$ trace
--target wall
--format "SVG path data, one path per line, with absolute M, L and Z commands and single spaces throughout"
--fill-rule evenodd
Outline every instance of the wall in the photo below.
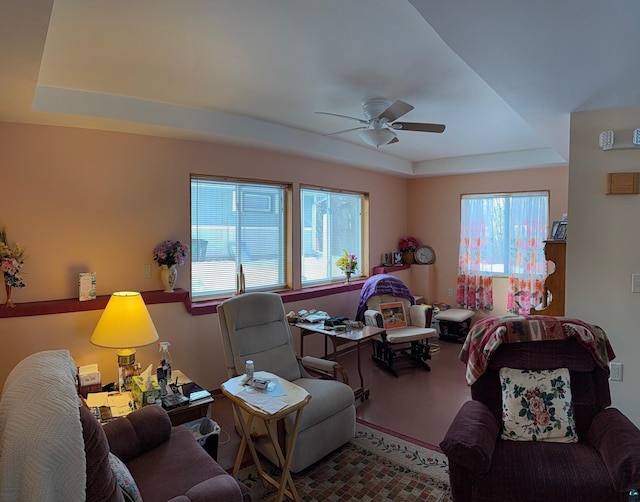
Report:
M 9 239 L 26 247 L 25 287 L 14 292 L 15 303 L 77 297 L 79 271 L 96 271 L 98 296 L 121 290 L 160 290 L 157 268 L 151 257 L 153 247 L 165 239 L 190 241 L 190 173 L 208 174 L 291 182 L 296 190 L 302 184 L 363 191 L 370 193 L 370 267 L 377 266 L 382 253 L 395 247 L 400 236 L 406 232 L 406 180 L 332 163 L 260 149 L 81 129 L 0 123 L 0 164 L 2 168 L 0 207 L 0 225 L 7 225 Z M 102 311 L 4 319 L 0 319 L 0 383 L 4 381 L 11 368 L 26 355 L 44 349 L 68 348 L 78 365 L 98 362 L 105 383 L 116 379 L 116 357 L 113 351 L 92 346 L 88 341 Z M 171 350 L 176 366 L 207 388 L 217 388 L 226 376 L 216 315 L 190 316 L 180 303 L 148 306 L 162 340 L 171 342 Z M 360 292 L 352 291 L 308 302 L 286 304 L 285 309 L 321 308 L 335 315 L 354 316 Z M 157 347 L 138 348 L 138 359 L 144 366 L 157 361 Z M 189 289 L 190 277 L 189 265 L 179 267 L 178 287 Z M 143 279 L 143 264 L 152 263 L 152 279 Z M 293 221 L 294 232 L 299 232 L 299 219 Z M 294 274 L 293 287 L 299 286 L 299 276 Z M 299 258 L 294 258 L 294 269 L 298 268 Z M 301 255 L 297 246 L 292 256 Z M 320 342 L 310 347 L 319 350 Z
M 640 195 L 606 195 L 607 172 L 640 172 L 640 151 L 602 151 L 598 145 L 599 133 L 604 130 L 631 130 L 639 127 L 640 108 L 577 113 L 572 114 L 570 151 L 571 159 L 569 190 L 569 218 L 567 248 L 567 274 L 566 307 L 567 315 L 597 324 L 605 330 L 617 355 L 616 360 L 624 365 L 623 382 L 610 382 L 613 404 L 630 417 L 636 424 L 640 424 L 640 404 L 637 398 L 637 386 L 640 381 L 640 368 L 637 363 L 640 358 L 640 332 L 638 318 L 640 307 L 640 294 L 631 293 L 631 273 L 640 273 Z
M 569 171 L 568 167 L 560 166 L 556 167 L 489 173 L 433 177 L 409 180 L 408 193 L 409 210 L 408 215 L 408 232 L 417 238 L 421 244 L 428 244 L 434 248 L 436 255 L 436 261 L 425 274 L 429 276 L 430 288 L 434 296 L 428 300 L 455 304 L 455 294 L 458 266 L 460 207 L 460 198 L 462 194 L 550 190 L 550 221 L 559 220 L 567 210 L 568 205 L 567 200 Z M 490 312 L 481 312 L 481 315 L 497 315 L 506 313 L 506 280 L 498 279 L 494 281 L 494 310 Z M 453 289 L 454 297 L 449 297 L 448 289 Z M 413 268 L 426 267 L 417 265 Z

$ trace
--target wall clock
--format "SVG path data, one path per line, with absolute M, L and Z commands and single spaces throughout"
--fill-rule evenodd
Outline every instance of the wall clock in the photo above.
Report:
M 414 258 L 417 264 L 431 264 L 435 262 L 435 253 L 432 247 L 426 245 L 422 245 L 417 248 L 414 252 Z

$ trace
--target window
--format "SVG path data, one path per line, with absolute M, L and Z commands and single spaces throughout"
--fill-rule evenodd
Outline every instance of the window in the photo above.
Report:
M 312 188 L 301 188 L 301 233 L 302 239 L 301 252 L 302 286 L 344 278 L 344 272 L 337 267 L 336 262 L 344 251 L 355 254 L 359 260 L 358 268 L 355 275 L 362 275 L 363 265 L 363 230 L 366 226 L 363 221 L 365 212 L 366 196 L 362 194 L 348 193 Z
M 245 290 L 270 290 L 281 289 L 286 286 L 287 226 L 287 202 L 290 191 L 289 187 L 284 185 L 192 176 L 191 182 L 192 246 L 192 298 L 219 297 L 234 293 L 237 288 L 236 279 L 241 265 L 245 274 Z
M 548 192 L 528 192 L 526 193 L 467 195 L 462 197 L 461 212 L 460 271 L 465 274 L 508 275 L 544 274 L 546 267 L 543 249 L 545 240 L 548 234 Z

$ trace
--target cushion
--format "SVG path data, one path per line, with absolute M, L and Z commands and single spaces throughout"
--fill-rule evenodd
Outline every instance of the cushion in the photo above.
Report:
M 129 470 L 124 463 L 116 456 L 112 453 L 109 453 L 109 462 L 112 470 L 116 477 L 117 481 L 125 496 L 125 499 L 135 502 L 143 502 L 138 488 Z
M 381 303 L 379 308 L 383 318 L 383 324 L 385 329 L 390 329 L 403 327 L 407 327 L 407 322 L 403 302 L 397 302 Z
M 549 370 L 524 370 L 508 368 L 501 368 L 499 372 L 502 392 L 502 413 L 503 421 L 501 437 L 506 440 L 523 441 L 543 441 L 572 443 L 577 441 L 574 413 L 571 394 L 569 370 L 565 368 Z

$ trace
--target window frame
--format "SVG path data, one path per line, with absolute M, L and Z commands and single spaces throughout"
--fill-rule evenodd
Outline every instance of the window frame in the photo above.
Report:
M 297 208 L 299 212 L 299 257 L 300 261 L 299 272 L 299 279 L 301 288 L 306 289 L 316 287 L 321 285 L 335 283 L 339 281 L 344 281 L 344 276 L 342 272 L 338 274 L 314 280 L 303 280 L 305 252 L 305 216 L 304 201 L 305 191 L 326 193 L 330 195 L 345 195 L 359 197 L 360 201 L 359 235 L 360 249 L 356 250 L 347 249 L 347 252 L 356 254 L 358 261 L 358 274 L 353 278 L 366 277 L 369 266 L 369 207 L 370 201 L 369 193 L 359 191 L 339 189 L 323 186 L 308 184 L 301 184 L 298 188 L 299 203 Z M 330 265 L 332 270 L 336 268 L 335 262 L 338 257 L 330 257 L 331 263 L 326 265 Z
M 459 238 L 462 238 L 462 234 L 463 204 L 465 199 L 474 198 L 495 198 L 504 197 L 509 199 L 509 205 L 513 197 L 524 196 L 546 196 L 547 213 L 546 232 L 546 237 L 548 237 L 549 224 L 550 220 L 550 201 L 551 195 L 549 189 L 542 189 L 540 190 L 527 190 L 508 192 L 494 192 L 461 194 L 460 199 L 460 227 Z M 510 216 L 508 211 L 505 207 L 505 214 L 503 214 L 505 237 L 503 245 L 503 254 L 507 262 L 502 264 L 505 270 L 501 273 L 494 270 L 483 270 L 481 269 L 473 271 L 478 274 L 499 278 L 507 278 L 519 272 L 511 270 L 511 265 L 510 254 L 512 250 L 510 246 L 511 239 L 510 238 Z M 538 251 L 544 253 L 544 242 L 542 242 L 542 248 Z M 493 263 L 490 267 L 494 268 L 497 263 Z M 459 249 L 459 257 L 460 255 L 461 243 Z
M 281 223 L 283 255 L 278 257 L 281 261 L 282 283 L 260 287 L 250 287 L 249 291 L 270 291 L 275 292 L 289 290 L 291 286 L 292 267 L 291 263 L 292 231 L 292 199 L 293 187 L 291 183 L 272 180 L 259 180 L 247 178 L 190 173 L 190 229 L 192 249 L 195 241 L 199 238 L 194 221 L 194 183 L 201 182 L 208 182 L 242 186 L 247 191 L 242 198 L 242 204 L 246 204 L 246 195 L 264 196 L 259 193 L 252 194 L 250 189 L 253 185 L 258 188 L 256 192 L 261 188 L 278 188 L 282 190 L 282 218 Z M 231 289 L 215 292 L 195 293 L 194 281 L 201 275 L 195 271 L 197 261 L 192 254 L 191 267 L 191 294 L 193 302 L 205 302 L 229 297 L 237 291 Z M 254 212 L 259 213 L 270 213 L 273 209 L 273 201 L 269 202 L 268 207 L 263 204 L 267 201 L 255 201 L 259 204 Z M 234 196 L 229 210 L 237 213 L 238 197 Z M 237 275 L 242 256 L 235 258 L 235 274 Z

